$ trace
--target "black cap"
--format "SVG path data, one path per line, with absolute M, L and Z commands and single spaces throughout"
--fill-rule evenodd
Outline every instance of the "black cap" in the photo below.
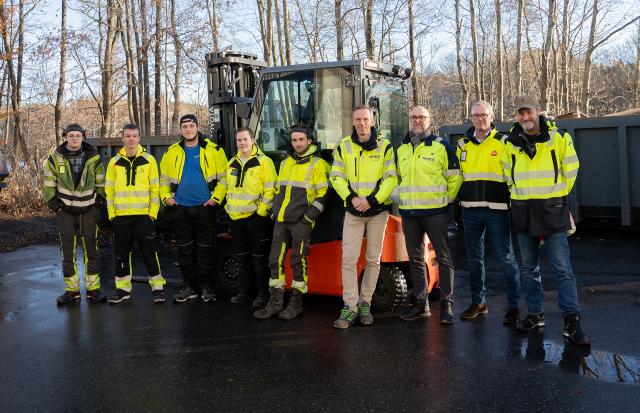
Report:
M 179 123 L 181 126 L 183 123 L 190 122 L 194 122 L 197 126 L 198 122 L 198 121 L 195 115 L 193 114 L 186 114 L 181 117 Z
M 83 127 L 76 123 L 72 123 L 72 124 L 67 125 L 67 127 L 63 129 L 63 137 L 67 137 L 65 136 L 70 132 L 74 131 L 81 132 L 84 139 L 85 137 L 86 139 L 86 131 Z

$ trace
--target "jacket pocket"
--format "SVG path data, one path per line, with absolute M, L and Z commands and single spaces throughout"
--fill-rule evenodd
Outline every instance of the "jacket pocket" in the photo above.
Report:
M 529 229 L 529 205 L 524 202 L 520 203 L 512 200 L 511 207 L 511 218 L 513 229 L 518 232 L 527 232 Z
M 542 210 L 542 215 L 543 225 L 546 231 L 561 231 L 566 229 L 570 225 L 569 208 L 565 199 L 551 199 L 543 201 Z

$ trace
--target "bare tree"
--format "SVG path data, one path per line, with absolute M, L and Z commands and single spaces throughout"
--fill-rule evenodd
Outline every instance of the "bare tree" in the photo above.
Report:
M 548 110 L 549 106 L 548 98 L 549 80 L 549 59 L 553 41 L 553 36 L 556 20 L 556 0 L 549 0 L 548 5 L 547 33 L 544 45 L 544 50 L 542 60 L 540 87 L 541 92 L 540 105 L 544 110 Z
M 120 4 L 119 0 L 108 0 L 106 5 L 107 9 L 106 23 L 107 29 L 104 46 L 104 52 L 102 72 L 102 94 L 101 117 L 101 123 L 100 138 L 107 138 L 111 132 L 112 122 L 113 79 L 114 70 L 113 65 L 113 61 L 118 34 L 117 25 L 118 14 L 120 13 Z
M 364 30 L 366 49 L 366 54 L 368 59 L 374 59 L 375 43 L 374 35 L 373 30 L 373 0 L 361 0 L 361 7 L 363 11 L 364 19 Z
M 334 3 L 335 29 L 336 27 L 336 57 L 338 61 L 344 60 L 344 43 L 343 26 L 342 17 L 343 19 L 342 10 L 342 4 L 343 0 L 335 0 Z
M 498 87 L 496 104 L 497 108 L 497 113 L 501 121 L 504 116 L 504 66 L 502 52 L 502 38 L 501 15 L 501 0 L 495 0 L 496 20 L 496 57 L 498 68 L 497 70 L 498 74 Z
M 173 109 L 173 113 L 171 121 L 171 129 L 173 133 L 177 133 L 180 114 L 180 84 L 182 65 L 182 43 L 177 30 L 176 11 L 176 4 L 175 0 L 171 0 L 171 27 L 175 53 L 175 66 L 173 88 L 174 105 Z
M 522 82 L 522 40 L 523 24 L 524 4 L 524 0 L 518 0 L 517 24 L 516 39 L 516 56 L 515 60 L 516 70 L 515 69 L 516 79 L 515 83 L 516 89 L 516 95 L 519 95 L 523 93 Z
M 272 17 L 271 12 L 272 4 L 272 0 L 267 0 L 267 9 L 265 10 L 264 0 L 255 0 L 257 1 L 260 29 L 263 46 L 263 56 L 265 61 L 271 66 L 273 62 L 272 57 L 272 41 L 273 37 L 271 32 L 272 28 Z
M 478 50 L 477 39 L 476 24 L 476 20 L 474 0 L 469 0 L 470 26 L 472 43 L 473 55 L 473 66 L 475 99 L 477 100 L 481 99 L 480 82 L 480 72 Z
M 455 0 L 456 37 L 455 35 L 456 43 L 456 60 L 458 76 L 458 81 L 462 90 L 463 100 L 462 104 L 463 108 L 462 113 L 464 119 L 468 118 L 469 102 L 469 94 L 465 78 L 462 60 L 462 31 L 461 33 L 462 25 L 462 21 L 460 13 L 460 0 Z
M 142 85 L 144 96 L 143 100 L 144 104 L 143 112 L 144 116 L 144 123 L 143 134 L 146 135 L 151 133 L 151 117 L 150 80 L 148 58 L 149 41 L 148 32 L 147 17 L 146 0 L 140 0 L 140 29 L 141 37 L 140 52 L 142 68 Z
M 62 142 L 62 130 L 61 126 L 62 108 L 64 95 L 66 68 L 67 36 L 67 26 L 66 22 L 67 18 L 67 0 L 61 0 L 60 50 L 59 79 L 54 112 L 54 124 L 56 143 L 57 146 Z
M 290 22 L 290 18 L 288 8 L 288 0 L 283 0 L 283 17 L 284 35 L 286 55 L 286 65 L 292 65 L 291 54 L 291 39 L 289 26 Z
M 218 14 L 217 10 L 218 6 L 218 0 L 206 0 L 206 7 L 208 15 L 209 21 L 209 25 L 213 47 L 213 51 L 216 52 L 220 51 L 219 42 L 219 34 L 220 36 L 218 25 Z M 175 3 L 175 0 L 171 1 Z
M 154 90 L 154 111 L 155 135 L 161 135 L 162 131 L 162 119 L 161 96 L 161 67 L 162 63 L 161 50 L 163 29 L 162 24 L 162 0 L 155 0 L 155 40 L 154 59 L 155 71 L 154 75 L 155 79 Z
M 640 21 L 638 24 L 638 31 L 636 41 L 636 59 L 634 75 L 634 86 L 635 84 L 634 93 L 634 107 L 640 107 Z
M 411 79 L 412 87 L 412 99 L 413 105 L 418 105 L 418 91 L 417 76 L 416 63 L 415 46 L 414 23 L 413 0 L 408 0 L 407 5 L 408 12 L 409 18 L 409 51 L 411 68 L 413 75 Z
M 134 123 L 140 126 L 140 117 L 137 90 L 137 81 L 135 73 L 135 57 L 133 49 L 132 38 L 133 37 L 131 29 L 132 25 L 132 17 L 129 2 L 129 0 L 124 0 L 124 15 L 119 20 L 118 24 L 121 35 L 123 48 L 125 56 L 127 71 L 127 98 L 129 117 L 129 121 Z

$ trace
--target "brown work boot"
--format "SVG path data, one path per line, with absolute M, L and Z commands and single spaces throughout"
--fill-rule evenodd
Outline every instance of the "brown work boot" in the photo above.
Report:
M 284 294 L 284 288 L 271 287 L 269 300 L 263 308 L 258 310 L 254 312 L 254 318 L 259 319 L 265 320 L 279 314 L 283 310 L 284 306 L 283 300 Z
M 505 315 L 503 319 L 503 324 L 508 325 L 515 325 L 519 319 L 519 309 L 517 308 L 509 308 Z
M 471 306 L 466 310 L 462 312 L 460 316 L 461 320 L 472 320 L 476 319 L 480 315 L 484 315 L 488 314 L 488 308 L 486 304 L 471 304 Z
M 298 290 L 294 288 L 292 291 L 287 307 L 283 311 L 279 313 L 278 317 L 283 320 L 292 320 L 297 317 L 303 313 L 303 303 L 302 301 L 303 293 Z

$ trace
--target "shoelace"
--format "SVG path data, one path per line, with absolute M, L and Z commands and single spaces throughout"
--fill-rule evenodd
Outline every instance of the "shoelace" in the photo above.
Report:
M 342 319 L 343 318 L 348 320 L 352 320 L 355 316 L 355 313 L 348 308 L 346 307 L 344 307 L 341 311 L 340 315 Z
M 370 315 L 370 307 L 368 306 L 360 306 L 359 309 L 360 314 L 366 316 Z

